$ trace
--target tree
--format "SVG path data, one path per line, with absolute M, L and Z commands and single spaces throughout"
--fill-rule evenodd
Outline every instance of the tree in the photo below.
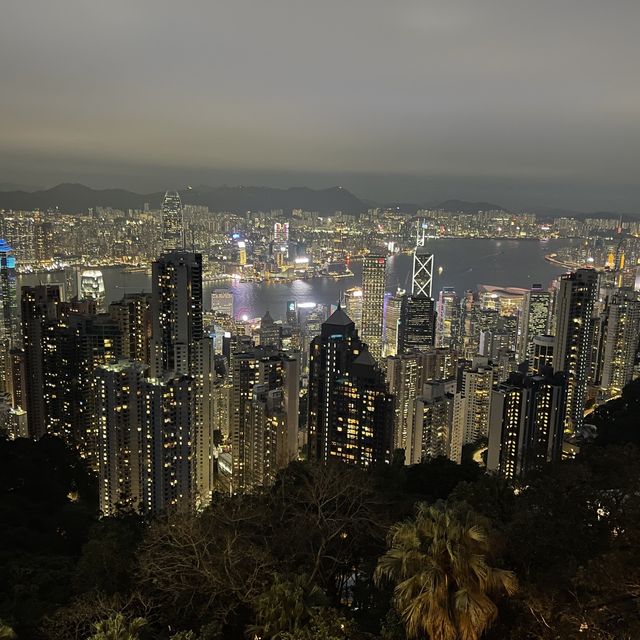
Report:
M 293 632 L 286 632 L 281 635 L 281 640 L 355 640 L 361 636 L 351 621 L 346 618 L 336 610 L 332 609 L 316 609 L 312 613 L 308 624 Z
M 126 619 L 120 612 L 116 615 L 99 622 L 95 624 L 95 632 L 88 640 L 139 640 L 140 637 L 139 632 L 146 627 L 146 620 L 142 618 L 134 618 L 130 620 Z
M 273 582 L 268 589 L 255 599 L 254 609 L 256 614 L 256 623 L 251 629 L 251 637 L 257 636 L 263 638 L 274 639 L 282 638 L 285 632 L 296 632 L 307 622 L 311 614 L 311 606 L 325 604 L 326 598 L 320 589 L 314 586 L 310 588 L 306 575 L 295 575 L 288 579 L 275 573 Z
M 0 620 L 0 640 L 17 640 L 17 635 L 12 627 Z
M 425 503 L 419 503 L 415 519 L 394 525 L 389 533 L 389 549 L 379 560 L 375 576 L 378 583 L 389 580 L 395 583 L 394 602 L 403 618 L 408 637 L 421 637 L 424 633 L 432 640 L 478 640 L 497 618 L 498 610 L 493 598 L 502 594 L 513 595 L 517 589 L 517 580 L 512 572 L 489 566 L 492 543 L 486 521 L 464 504 L 430 506 Z

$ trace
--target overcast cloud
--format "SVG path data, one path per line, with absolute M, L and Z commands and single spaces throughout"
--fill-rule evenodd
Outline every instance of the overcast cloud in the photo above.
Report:
M 61 180 L 81 181 L 94 186 L 122 186 L 144 190 L 164 187 L 168 181 L 181 183 L 257 182 L 279 186 L 304 183 L 322 187 L 341 181 L 363 197 L 383 199 L 427 199 L 453 196 L 506 198 L 510 204 L 531 202 L 596 209 L 605 207 L 640 211 L 640 0 L 384 0 L 179 0 L 3 0 L 0 15 L 0 181 L 50 185 Z

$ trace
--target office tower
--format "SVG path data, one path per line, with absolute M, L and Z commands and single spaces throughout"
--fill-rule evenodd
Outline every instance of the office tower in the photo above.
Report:
M 460 330 L 460 302 L 454 289 L 446 287 L 439 294 L 437 310 L 436 346 L 441 347 L 456 347 L 458 344 L 458 338 Z
M 518 370 L 519 362 L 515 351 L 504 349 L 499 349 L 491 359 L 491 363 L 493 370 L 493 380 L 494 386 L 508 379 L 509 375 L 513 372 Z
M 211 293 L 211 311 L 215 314 L 222 314 L 233 318 L 233 295 L 231 291 L 227 289 L 214 289 Z
M 273 348 L 259 346 L 232 354 L 231 438 L 232 444 L 233 491 L 240 492 L 272 482 L 276 472 L 297 457 L 298 418 L 299 396 L 298 392 L 299 378 L 299 363 L 297 359 Z
M 399 289 L 396 293 L 388 299 L 386 307 L 385 322 L 385 356 L 395 356 L 399 351 L 399 344 L 401 333 L 401 324 L 403 313 L 403 309 L 406 299 L 404 290 Z
M 473 443 L 486 436 L 488 432 L 491 395 L 493 380 L 493 371 L 486 358 L 476 358 L 470 368 L 462 371 L 462 377 L 461 390 L 455 394 L 454 402 L 450 457 L 455 462 L 460 462 L 464 445 Z
M 348 375 L 338 378 L 330 395 L 335 405 L 335 421 L 329 431 L 330 436 L 327 442 L 328 459 L 338 459 L 346 463 L 367 467 L 375 463 L 390 463 L 392 459 L 392 433 L 394 398 L 388 391 L 383 373 L 369 351 L 364 349 L 357 356 L 349 368 Z
M 406 353 L 414 350 L 423 351 L 433 347 L 435 343 L 435 327 L 436 323 L 435 302 L 432 298 L 428 297 L 411 295 L 406 298 L 402 311 L 403 315 L 400 322 L 399 341 L 399 353 Z
M 78 295 L 78 299 L 83 300 L 93 300 L 96 304 L 96 308 L 98 312 L 103 311 L 105 299 L 105 288 L 103 275 L 100 270 L 91 269 L 82 271 L 79 278 Z
M 308 433 L 309 459 L 325 462 L 334 457 L 353 463 L 368 464 L 370 454 L 386 458 L 386 442 L 391 449 L 393 414 L 385 415 L 389 407 L 380 373 L 369 365 L 370 356 L 360 361 L 358 381 L 350 380 L 354 375 L 353 364 L 365 349 L 353 322 L 339 306 L 328 320 L 322 324 L 320 335 L 313 339 L 310 349 L 307 429 Z M 375 416 L 357 416 L 352 412 L 356 406 L 364 411 L 376 413 Z M 354 396 L 363 395 L 355 403 Z M 375 427 L 375 431 L 370 433 L 366 430 Z M 362 452 L 356 449 L 361 444 Z M 353 401 L 349 408 L 349 398 Z
M 335 404 L 331 397 L 337 380 L 346 374 L 351 364 L 363 348 L 354 323 L 340 307 L 320 326 L 320 335 L 314 337 L 310 345 L 307 431 L 308 435 L 309 459 L 326 462 L 328 458 L 327 444 L 336 420 L 335 415 Z
M 414 251 L 413 258 L 412 281 L 412 288 L 411 293 L 413 296 L 431 298 L 432 292 L 433 255 L 422 245 L 417 245 Z
M 286 245 L 289 241 L 289 222 L 282 223 L 276 222 L 274 225 L 274 231 L 273 236 L 274 244 L 279 245 Z
M 286 321 L 289 326 L 299 326 L 300 322 L 299 312 L 295 301 L 287 301 L 286 312 Z
M 362 327 L 363 293 L 362 288 L 356 287 L 347 290 L 344 295 L 344 306 L 346 314 L 352 319 L 357 327 Z
M 424 385 L 421 394 L 414 401 L 414 408 L 412 414 L 412 423 L 410 447 L 408 451 L 406 460 L 407 464 L 416 464 L 430 458 L 450 457 L 450 444 L 453 415 L 454 396 L 449 387 L 455 388 L 455 380 L 450 383 L 442 382 L 429 382 Z
M 15 256 L 13 250 L 4 240 L 0 240 L 0 393 L 8 392 L 11 363 L 10 350 L 19 344 L 19 321 L 17 303 Z
M 431 348 L 420 353 L 421 372 L 419 382 L 419 390 L 427 382 L 446 380 L 456 377 L 458 368 L 458 356 L 457 352 L 447 348 Z
M 259 335 L 260 346 L 270 346 L 280 350 L 282 346 L 282 335 L 281 326 L 276 324 L 268 311 L 267 311 L 261 320 Z
M 551 335 L 538 335 L 533 338 L 532 363 L 530 370 L 531 375 L 542 375 L 545 369 L 553 368 L 553 358 L 555 338 Z
M 370 352 L 374 359 L 379 362 L 382 357 L 383 342 L 384 298 L 386 275 L 386 257 L 373 255 L 364 257 L 363 266 L 363 287 L 362 325 L 361 334 L 362 340 L 367 344 Z
M 492 392 L 487 465 L 487 470 L 496 472 L 508 479 L 518 478 L 548 462 L 556 462 L 561 459 L 565 410 L 566 380 L 563 373 L 530 376 L 520 372 L 513 372 L 507 382 L 500 385 Z
M 162 251 L 169 252 L 179 250 L 184 248 L 183 209 L 179 194 L 175 191 L 166 191 L 162 205 Z
M 240 266 L 244 266 L 247 264 L 247 260 L 246 241 L 238 241 L 237 245 L 238 247 L 238 262 Z
M 640 336 L 640 301 L 636 292 L 624 290 L 617 290 L 610 295 L 605 308 L 605 331 L 603 341 L 603 348 L 601 372 L 601 386 L 608 394 L 613 395 L 619 394 L 627 383 L 631 382 Z
M 492 328 L 488 329 L 481 329 L 479 336 L 478 347 L 478 353 L 491 359 L 496 359 L 499 352 L 510 351 L 516 352 L 518 337 L 518 318 L 515 316 L 504 316 L 496 315 L 496 311 L 480 310 L 481 318 L 488 319 L 489 314 L 492 314 L 493 324 Z
M 152 326 L 151 317 L 151 295 L 144 293 L 137 294 L 126 294 L 122 300 L 109 305 L 108 313 L 118 326 L 123 337 L 123 357 L 150 364 L 150 347 Z
M 22 287 L 21 306 L 22 335 L 25 363 L 25 373 L 26 405 L 29 437 L 35 439 L 42 437 L 47 431 L 45 404 L 45 398 L 51 391 L 49 381 L 45 380 L 44 345 L 44 340 L 49 325 L 58 319 L 60 301 L 60 285 L 40 285 L 33 287 Z
M 548 333 L 551 308 L 551 294 L 543 289 L 541 285 L 535 285 L 525 294 L 520 334 L 519 357 L 521 362 L 527 360 L 531 365 L 533 354 L 533 342 L 535 337 L 539 335 L 544 335 Z
M 19 345 L 20 339 L 20 326 L 18 308 L 16 266 L 15 254 L 13 250 L 5 241 L 0 239 L 0 340 L 8 340 L 13 348 Z
M 415 399 L 419 394 L 422 388 L 422 372 L 423 364 L 421 354 L 416 352 L 411 354 L 403 354 L 387 358 L 387 376 L 390 393 L 395 397 L 393 428 L 393 450 L 400 449 L 405 450 L 405 461 L 409 458 L 408 454 L 410 447 L 408 440 L 410 432 L 409 424 L 413 417 L 412 412 Z
M 590 371 L 593 336 L 593 311 L 598 292 L 598 272 L 592 269 L 579 269 L 575 272 L 562 275 L 557 296 L 557 312 L 556 333 L 554 345 L 554 370 L 567 373 L 567 408 L 565 427 L 575 431 L 579 431 L 583 424 L 588 378 Z

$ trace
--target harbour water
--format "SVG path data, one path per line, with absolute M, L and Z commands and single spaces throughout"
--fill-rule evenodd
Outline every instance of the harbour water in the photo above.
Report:
M 567 240 L 553 240 L 546 242 L 527 240 L 449 239 L 427 240 L 427 246 L 434 255 L 434 297 L 442 287 L 453 287 L 458 293 L 475 288 L 480 284 L 528 288 L 536 282 L 546 286 L 567 269 L 545 260 L 544 256 L 567 244 Z M 204 308 L 210 309 L 210 294 L 213 289 L 229 287 L 234 295 L 234 312 L 237 318 L 243 315 L 253 318 L 261 316 L 268 310 L 275 319 L 284 318 L 287 301 L 294 300 L 298 303 L 336 304 L 344 290 L 361 284 L 362 264 L 355 260 L 350 267 L 355 277 L 335 280 L 327 277 L 283 283 L 204 283 Z M 124 293 L 150 291 L 150 276 L 143 271 L 129 272 L 120 267 L 103 268 L 107 303 L 121 298 Z M 412 263 L 410 254 L 399 254 L 388 258 L 387 291 L 394 291 L 397 287 L 410 288 Z M 65 278 L 60 271 L 44 274 L 20 275 L 18 285 L 60 282 Z

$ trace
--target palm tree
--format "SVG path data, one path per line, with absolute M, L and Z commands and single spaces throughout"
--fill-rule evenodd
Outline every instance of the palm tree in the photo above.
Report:
M 16 640 L 17 636 L 15 632 L 12 627 L 0 620 L 0 640 Z
M 145 619 L 137 617 L 131 620 L 126 619 L 120 612 L 118 614 L 99 622 L 94 625 L 95 632 L 88 640 L 139 640 L 140 636 L 139 633 L 147 624 Z
M 511 596 L 517 589 L 517 580 L 512 572 L 489 566 L 488 560 L 491 550 L 491 541 L 483 520 L 465 504 L 433 506 L 420 503 L 414 519 L 394 526 L 389 535 L 389 550 L 379 559 L 374 578 L 378 584 L 387 580 L 395 583 L 394 602 L 403 618 L 408 637 L 415 638 L 425 635 L 432 640 L 478 640 L 496 619 L 498 610 L 492 597 L 505 593 Z

